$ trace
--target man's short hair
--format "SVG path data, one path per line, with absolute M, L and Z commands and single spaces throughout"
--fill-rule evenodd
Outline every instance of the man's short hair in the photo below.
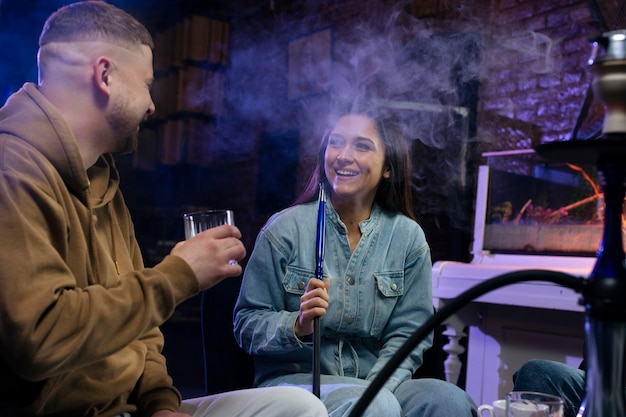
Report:
M 154 45 L 152 37 L 147 29 L 132 16 L 124 11 L 103 1 L 93 0 L 88 0 L 67 5 L 59 9 L 46 20 L 39 39 L 40 47 L 52 42 L 104 42 L 116 44 L 132 48 L 138 45 L 146 45 L 153 49 Z

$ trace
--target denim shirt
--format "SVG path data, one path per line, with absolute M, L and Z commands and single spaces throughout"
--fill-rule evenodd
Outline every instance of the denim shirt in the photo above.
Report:
M 415 330 L 433 314 L 430 252 L 422 228 L 414 221 L 403 215 L 386 211 L 374 204 L 370 218 L 359 224 L 362 236 L 355 250 L 351 254 L 346 228 L 329 202 L 326 206 L 325 251 L 323 267 L 324 279 L 330 280 L 328 313 L 320 320 L 321 337 L 320 358 L 321 374 L 346 376 L 372 380 L 389 359 Z M 261 230 L 246 268 L 234 313 L 234 328 L 235 338 L 243 350 L 254 356 L 256 384 L 287 374 L 312 372 L 312 345 L 297 338 L 293 329 L 299 313 L 300 301 L 310 279 L 315 276 L 317 201 L 292 207 L 272 216 Z M 432 344 L 432 336 L 422 342 L 394 373 L 384 386 L 392 391 L 402 382 L 409 379 L 422 362 L 422 352 Z

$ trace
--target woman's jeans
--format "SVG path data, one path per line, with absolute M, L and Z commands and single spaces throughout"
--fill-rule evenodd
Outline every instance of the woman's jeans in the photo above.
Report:
M 382 388 L 361 417 L 398 417 L 402 416 L 411 417 L 465 417 L 476 416 L 476 406 L 470 397 L 462 390 L 455 385 L 438 379 L 423 378 L 408 380 L 399 385 L 393 393 L 386 389 Z M 360 399 L 370 382 L 360 379 L 349 377 L 321 375 L 320 397 L 326 406 L 330 417 L 345 417 L 349 415 L 351 407 Z M 261 386 L 294 385 L 311 391 L 311 373 L 282 376 L 268 381 Z

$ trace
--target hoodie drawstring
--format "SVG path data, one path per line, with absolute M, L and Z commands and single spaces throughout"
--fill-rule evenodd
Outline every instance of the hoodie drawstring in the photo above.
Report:
M 120 275 L 120 270 L 119 263 L 117 258 L 116 243 L 114 232 L 114 217 L 112 211 L 111 205 L 107 203 L 107 211 L 109 219 L 111 243 L 111 256 L 113 260 L 118 276 Z

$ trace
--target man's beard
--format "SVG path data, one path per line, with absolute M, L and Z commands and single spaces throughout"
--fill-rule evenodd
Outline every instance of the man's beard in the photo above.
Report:
M 135 130 L 134 132 L 121 137 L 121 139 L 117 141 L 117 145 L 115 150 L 113 150 L 113 153 L 126 154 L 135 152 L 137 148 L 138 136 L 138 130 Z
M 115 106 L 107 117 L 108 122 L 117 138 L 111 151 L 113 153 L 118 153 L 122 154 L 134 152 L 137 148 L 139 128 L 141 121 L 137 121 L 130 116 L 129 111 L 125 110 L 124 106 Z

